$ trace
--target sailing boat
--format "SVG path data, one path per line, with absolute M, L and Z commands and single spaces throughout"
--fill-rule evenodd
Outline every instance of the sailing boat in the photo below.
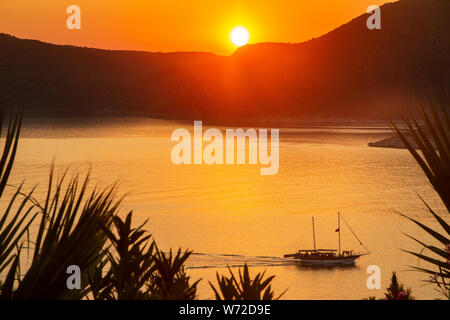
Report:
M 357 259 L 364 255 L 370 254 L 369 250 L 367 249 L 361 241 L 356 235 L 344 219 L 345 224 L 346 223 L 350 230 L 363 247 L 366 249 L 366 252 L 359 253 L 352 250 L 345 250 L 341 251 L 341 229 L 340 222 L 341 216 L 338 211 L 338 227 L 335 232 L 338 232 L 338 249 L 316 249 L 316 244 L 314 224 L 314 216 L 312 219 L 313 234 L 314 246 L 314 250 L 299 250 L 297 253 L 284 255 L 284 258 L 287 258 L 299 260 L 302 264 L 309 265 L 353 265 Z

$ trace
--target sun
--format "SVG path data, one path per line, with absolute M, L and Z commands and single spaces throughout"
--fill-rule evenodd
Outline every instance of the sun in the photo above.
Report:
M 250 38 L 249 32 L 246 28 L 241 26 L 237 26 L 231 31 L 230 36 L 231 40 L 233 44 L 239 47 L 243 46 L 247 44 Z

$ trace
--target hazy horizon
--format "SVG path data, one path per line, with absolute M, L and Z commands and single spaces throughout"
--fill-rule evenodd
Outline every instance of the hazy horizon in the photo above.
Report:
M 0 31 L 20 38 L 33 39 L 61 45 L 71 45 L 111 50 L 130 50 L 156 52 L 177 52 L 184 51 L 209 52 L 221 55 L 230 55 L 236 48 L 229 40 L 229 32 L 237 25 L 245 26 L 250 31 L 250 44 L 269 42 L 300 43 L 323 35 L 365 13 L 369 5 L 380 5 L 397 1 L 375 0 L 366 0 L 360 1 L 346 0 L 337 2 L 332 0 L 314 1 L 292 1 L 276 3 L 269 1 L 259 1 L 249 0 L 204 3 L 198 0 L 182 4 L 176 1 L 173 5 L 166 3 L 160 4 L 129 1 L 125 4 L 114 1 L 91 1 L 81 0 L 76 3 L 82 10 L 83 22 L 80 30 L 69 30 L 57 27 L 64 24 L 68 15 L 65 11 L 69 4 L 58 2 L 54 0 L 35 6 L 24 0 L 17 0 L 12 3 L 0 3 Z

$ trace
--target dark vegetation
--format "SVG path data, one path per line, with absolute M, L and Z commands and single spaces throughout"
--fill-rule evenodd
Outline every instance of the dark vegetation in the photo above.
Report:
M 409 288 L 405 289 L 403 284 L 400 283 L 397 276 L 396 272 L 393 272 L 391 279 L 390 285 L 386 289 L 383 300 L 414 300 L 414 297 L 411 296 L 411 289 Z M 376 300 L 376 299 L 375 295 L 364 300 Z
M 426 274 L 429 278 L 422 280 L 426 283 L 434 285 L 434 289 L 443 297 L 450 299 L 450 226 L 448 222 L 450 217 L 450 120 L 447 109 L 448 98 L 440 99 L 431 93 L 426 104 L 418 100 L 414 107 L 403 109 L 400 122 L 394 122 L 391 117 L 389 123 L 396 137 L 414 158 L 428 179 L 431 185 L 439 196 L 445 208 L 444 212 L 440 213 L 428 205 L 425 199 L 421 199 L 429 216 L 435 220 L 438 229 L 426 225 L 418 220 L 407 216 L 399 212 L 398 213 L 415 224 L 431 237 L 425 240 L 406 234 L 406 236 L 423 247 L 418 253 L 408 250 L 403 250 L 427 263 L 427 267 L 410 266 L 413 270 Z M 392 300 L 411 300 L 411 289 L 405 289 L 398 281 L 395 271 L 392 276 L 391 283 L 385 294 L 385 299 Z
M 404 111 L 402 115 L 402 123 L 404 129 L 392 121 L 390 123 L 393 130 L 414 158 L 441 199 L 446 211 L 441 214 L 427 204 L 425 199 L 421 198 L 430 217 L 434 219 L 440 229 L 435 229 L 422 223 L 416 219 L 400 214 L 414 223 L 425 232 L 435 241 L 418 239 L 410 235 L 406 235 L 424 248 L 419 252 L 405 251 L 429 263 L 432 267 L 427 268 L 412 266 L 413 269 L 428 274 L 429 278 L 425 282 L 436 285 L 436 290 L 443 296 L 450 299 L 450 226 L 448 222 L 450 218 L 450 119 L 447 111 L 448 97 L 443 100 L 433 98 L 429 100 L 427 104 L 418 103 L 417 107 Z
M 280 296 L 276 297 L 271 287 L 271 282 L 275 276 L 271 276 L 265 279 L 264 278 L 265 273 L 260 273 L 252 280 L 250 276 L 248 267 L 245 263 L 243 270 L 239 270 L 239 282 L 230 268 L 229 269 L 230 276 L 228 277 L 216 273 L 218 289 L 210 281 L 209 283 L 215 294 L 216 300 L 278 300 L 286 292 L 283 292 Z

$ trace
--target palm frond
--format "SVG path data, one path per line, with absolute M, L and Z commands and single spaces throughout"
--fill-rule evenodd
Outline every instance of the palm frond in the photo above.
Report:
M 41 218 L 37 233 L 33 255 L 30 266 L 19 282 L 17 287 L 13 294 L 13 299 L 81 299 L 86 293 L 88 282 L 86 270 L 90 269 L 95 262 L 104 255 L 103 249 L 107 241 L 107 237 L 103 230 L 111 227 L 112 221 L 120 202 L 114 199 L 115 186 L 101 191 L 95 190 L 87 197 L 87 187 L 89 179 L 88 174 L 79 189 L 79 177 L 74 177 L 64 186 L 65 175 L 57 182 L 55 191 L 53 191 L 53 168 L 52 168 L 45 206 L 39 206 Z M 78 290 L 71 290 L 67 288 L 66 281 L 67 277 L 66 270 L 69 265 L 77 265 L 82 270 L 82 288 Z
M 416 114 L 421 118 L 418 121 L 410 110 L 406 110 L 402 116 L 404 125 L 407 130 L 402 130 L 392 121 L 390 121 L 391 128 L 400 139 L 419 165 L 433 187 L 438 194 L 447 210 L 448 215 L 450 211 L 450 121 L 444 104 L 439 111 L 432 102 L 426 108 L 423 103 L 419 103 Z M 441 277 L 442 281 L 435 279 L 433 282 L 438 285 L 438 291 L 449 299 L 450 285 L 445 280 L 450 273 L 450 227 L 445 218 L 438 214 L 419 196 L 427 208 L 427 210 L 444 231 L 438 231 L 431 228 L 422 223 L 417 220 L 400 213 L 404 217 L 410 220 L 435 239 L 442 244 L 445 249 L 439 248 L 431 244 L 426 244 L 412 236 L 406 235 L 432 252 L 437 258 L 420 253 L 404 250 L 406 252 L 434 265 L 439 271 L 416 267 L 412 269 Z M 407 135 L 409 135 L 420 151 L 419 153 Z
M 275 276 L 271 276 L 265 279 L 265 272 L 259 273 L 252 279 L 250 275 L 248 266 L 245 264 L 242 270 L 238 270 L 239 276 L 239 282 L 232 271 L 228 266 L 230 277 L 220 276 L 217 272 L 216 274 L 218 285 L 217 289 L 210 281 L 209 284 L 213 291 L 217 300 L 278 300 L 284 295 L 287 290 L 285 291 L 279 296 L 275 298 L 274 292 L 271 287 L 271 283 Z
M 450 139 L 450 121 L 444 107 L 439 110 L 431 103 L 426 107 L 421 103 L 416 112 L 420 117 L 420 121 L 423 125 L 419 124 L 411 110 L 405 110 L 402 117 L 406 130 L 401 129 L 394 121 L 389 120 L 391 127 L 395 133 L 401 140 L 420 166 L 430 182 L 442 200 L 448 211 L 450 208 Z M 413 139 L 421 152 L 421 155 L 409 140 L 408 135 Z

